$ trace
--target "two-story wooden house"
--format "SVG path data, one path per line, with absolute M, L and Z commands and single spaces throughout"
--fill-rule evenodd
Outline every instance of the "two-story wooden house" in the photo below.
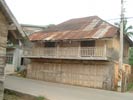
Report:
M 3 99 L 4 83 L 5 75 L 6 59 L 7 61 L 6 57 L 7 53 L 7 45 L 8 41 L 14 41 L 14 43 L 19 44 L 17 43 L 21 41 L 21 44 L 23 40 L 23 36 L 25 36 L 25 35 L 21 27 L 12 13 L 6 3 L 5 0 L 0 0 L 0 100 L 4 100 Z
M 119 56 L 120 46 L 119 29 L 116 27 L 103 20 L 96 16 L 93 16 L 89 17 L 73 19 L 72 19 L 52 27 L 48 28 L 41 32 L 37 32 L 29 36 L 29 38 L 32 42 L 34 47 L 30 48 L 25 48 L 24 53 L 24 58 L 28 58 L 32 61 L 28 64 L 27 69 L 27 77 L 30 78 L 42 80 L 46 81 L 62 83 L 74 85 L 85 86 L 95 88 L 99 88 L 112 90 L 116 88 L 117 87 L 118 77 Z M 124 61 L 126 65 L 128 67 L 127 60 L 129 43 L 127 39 L 124 39 L 126 44 L 124 48 Z

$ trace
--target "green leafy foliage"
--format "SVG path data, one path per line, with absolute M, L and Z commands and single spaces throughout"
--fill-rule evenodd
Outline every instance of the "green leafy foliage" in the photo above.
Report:
M 133 47 L 130 47 L 129 50 L 129 64 L 132 65 L 133 65 Z
M 133 26 L 132 25 L 128 25 L 128 23 L 126 19 L 125 18 L 123 27 L 124 29 L 124 34 L 130 37 L 133 36 L 133 31 L 131 31 L 133 28 Z M 116 26 L 120 28 L 120 22 L 118 23 L 114 23 Z
M 127 91 L 133 91 L 133 83 L 129 83 L 127 89 Z
M 36 96 L 36 100 L 46 100 L 46 98 L 42 96 L 38 96 L 37 98 Z

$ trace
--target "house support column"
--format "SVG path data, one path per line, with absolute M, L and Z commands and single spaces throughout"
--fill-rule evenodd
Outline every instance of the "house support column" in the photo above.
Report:
M 107 43 L 105 39 L 104 50 L 104 57 L 108 56 L 107 55 L 107 47 L 106 43 Z
M 80 59 L 81 55 L 81 48 L 79 44 L 78 51 L 78 56 Z
M 60 46 L 58 42 L 56 42 L 56 48 L 55 53 L 55 57 L 59 57 L 59 48 Z

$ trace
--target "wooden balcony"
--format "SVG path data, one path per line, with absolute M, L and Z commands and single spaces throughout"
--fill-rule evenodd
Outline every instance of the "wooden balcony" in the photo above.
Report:
M 35 48 L 29 49 L 25 49 L 24 48 L 23 57 L 32 58 L 50 58 L 65 59 L 82 59 L 86 60 L 84 59 L 89 60 L 89 59 L 92 60 L 107 60 L 109 56 L 109 50 L 107 48 L 103 47 L 62 47 L 58 48 Z

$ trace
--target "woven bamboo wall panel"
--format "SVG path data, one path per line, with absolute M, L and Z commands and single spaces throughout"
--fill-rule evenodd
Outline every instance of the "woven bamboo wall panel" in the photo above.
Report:
M 32 62 L 32 63 L 28 65 L 27 77 L 30 78 L 41 80 L 53 82 L 63 83 L 68 84 L 84 86 L 95 88 L 103 88 L 103 83 L 109 81 L 110 84 L 112 81 L 113 72 L 113 68 L 107 64 L 96 64 L 98 63 L 90 64 L 82 64 L 84 63 L 79 64 L 67 63 L 50 63 L 36 62 Z M 108 74 L 112 73 L 112 76 Z

